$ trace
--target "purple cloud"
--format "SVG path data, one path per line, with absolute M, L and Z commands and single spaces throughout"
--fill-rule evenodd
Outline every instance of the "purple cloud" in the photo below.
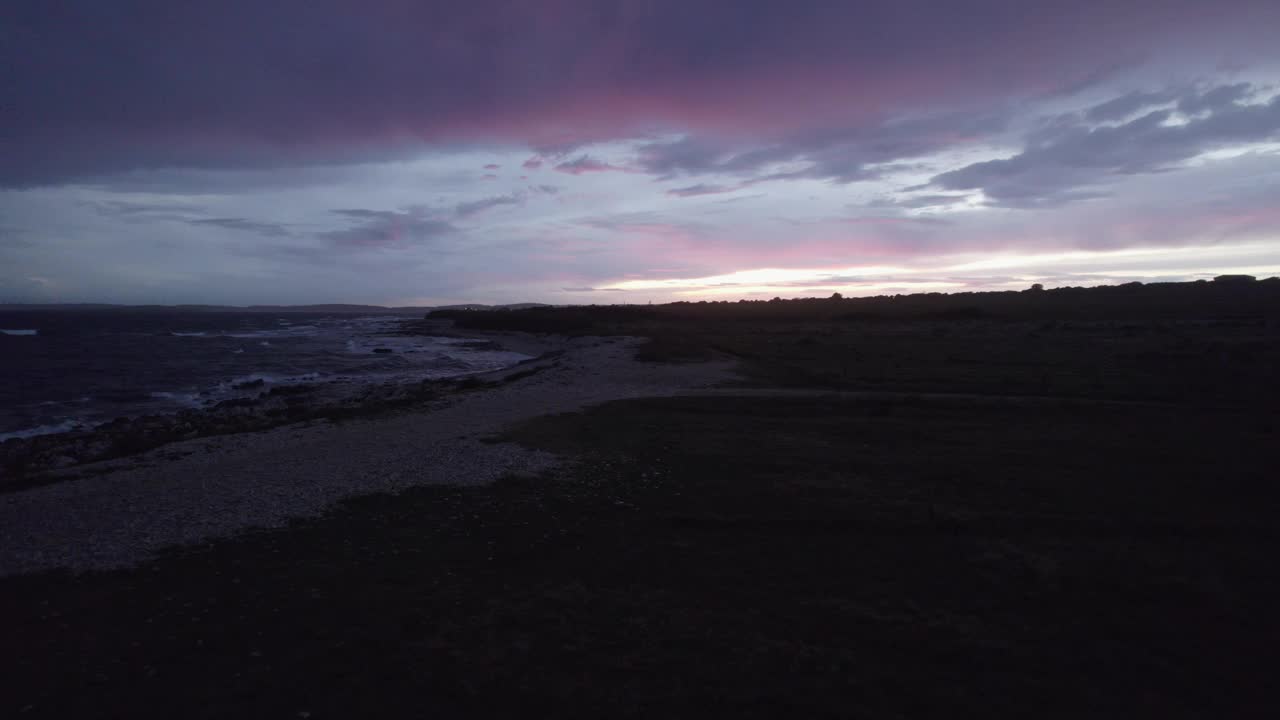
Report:
M 641 149 L 640 165 L 646 171 L 661 177 L 713 173 L 734 175 L 758 180 L 806 178 L 851 182 L 879 177 L 883 164 L 906 160 L 985 138 L 1004 129 L 1007 119 L 984 110 L 974 112 L 948 113 L 841 128 L 822 128 L 791 134 L 775 140 L 746 144 L 688 136 L 676 141 L 648 144 Z M 770 167 L 781 163 L 802 164 L 802 168 L 783 172 L 766 172 Z
M 217 218 L 196 219 L 188 221 L 191 225 L 216 227 L 223 229 L 254 233 L 261 235 L 273 237 L 287 237 L 293 234 L 289 229 L 280 224 L 255 221 L 244 218 L 228 218 L 221 217 Z
M 978 108 L 1007 96 L 1044 96 L 1088 86 L 1109 69 L 1144 53 L 1175 46 L 1183 57 L 1205 55 L 1229 38 L 1232 54 L 1242 60 L 1271 57 L 1280 6 L 1268 0 L 1225 0 L 1208 13 L 1200 0 L 1050 0 L 1031 7 L 1010 0 L 924 1 L 905 11 L 899 0 L 846 3 L 798 0 L 785 6 L 762 0 L 707 0 L 693 6 L 677 0 L 577 0 L 378 3 L 357 12 L 340 0 L 229 0 L 216 4 L 126 0 L 10 1 L 0 11 L 0 63 L 6 108 L 0 119 L 0 183 L 11 186 L 48 184 L 138 169 L 298 167 L 393 159 L 438 143 L 498 141 L 536 147 L 568 147 L 671 127 L 699 138 L 781 138 L 782 148 L 763 147 L 765 155 L 815 151 L 799 140 L 824 128 L 877 128 L 888 115 L 913 115 L 948 107 Z M 853 150 L 815 159 L 813 176 L 847 180 L 888 151 L 857 141 Z
M 699 184 L 695 185 L 667 190 L 667 195 L 678 197 L 691 197 L 726 193 L 733 192 L 742 188 L 742 185 L 728 186 L 708 184 Z
M 504 205 L 520 205 L 523 201 L 523 197 L 513 193 L 508 195 L 497 196 L 461 203 L 455 206 L 455 214 L 459 217 L 468 218 L 492 208 Z
M 1042 207 L 1108 195 L 1100 186 L 1117 176 L 1161 172 L 1202 153 L 1224 145 L 1266 141 L 1280 137 L 1280 95 L 1264 103 L 1240 104 L 1254 89 L 1248 86 L 1233 85 L 1186 93 L 1177 97 L 1178 107 L 1197 114 L 1177 123 L 1171 109 L 1155 109 L 1118 125 L 1091 126 L 1078 118 L 1066 118 L 1032 135 L 1023 151 L 1007 159 L 979 162 L 934 177 L 931 185 L 947 190 L 982 190 L 990 203 L 1011 207 Z M 1124 96 L 1125 103 L 1104 110 L 1100 116 L 1112 117 L 1151 107 L 1151 93 L 1138 97 Z M 1095 113 L 1102 104 L 1085 113 L 1085 120 Z
M 453 234 L 457 229 L 446 222 L 430 217 L 419 211 L 398 212 L 361 209 L 339 209 L 330 212 L 358 221 L 349 228 L 321 233 L 320 237 L 331 242 L 336 246 L 351 249 L 400 249 L 423 244 Z
M 560 163 L 555 166 L 556 171 L 574 175 L 580 175 L 590 173 L 618 171 L 624 171 L 626 169 L 597 160 L 587 155 L 583 155 L 573 160 Z

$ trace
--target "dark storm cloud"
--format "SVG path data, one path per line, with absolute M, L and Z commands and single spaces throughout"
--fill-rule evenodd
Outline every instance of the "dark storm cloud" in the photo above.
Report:
M 1191 53 L 1198 41 L 1233 33 L 1233 48 L 1244 56 L 1270 38 L 1280 7 L 1264 0 L 1229 0 L 1208 11 L 1201 0 L 1054 0 L 1030 5 L 1012 0 L 879 0 L 857 3 L 755 0 L 598 0 L 373 2 L 357 6 L 338 0 L 227 0 L 213 4 L 162 0 L 8 0 L 0 11 L 0 93 L 6 99 L 0 125 L 0 184 L 26 186 L 154 168 L 282 168 L 391 159 L 439 142 L 482 140 L 550 147 L 621 137 L 656 127 L 693 131 L 697 136 L 776 136 L 818 127 L 840 127 L 893 113 L 1022 94 L 1046 94 L 1084 83 L 1126 57 L 1178 40 Z M 865 160 L 858 153 L 813 172 L 841 180 L 854 176 Z
M 1248 86 L 1230 85 L 1202 91 L 1189 91 L 1177 98 L 1178 108 L 1193 114 L 1180 123 L 1171 109 L 1154 109 L 1119 125 L 1093 126 L 1081 119 L 1060 121 L 1033 134 L 1024 150 L 1011 158 L 976 163 L 934 177 L 931 185 L 947 190 L 982 190 L 991 204 L 1013 207 L 1041 207 L 1106 196 L 1108 192 L 1098 187 L 1116 176 L 1165 171 L 1204 152 L 1226 145 L 1266 141 L 1280 137 L 1280 95 L 1264 103 L 1242 104 L 1241 100 L 1253 94 Z M 1140 101 L 1127 101 L 1116 110 L 1142 110 L 1152 105 L 1148 95 Z M 1115 116 L 1109 109 L 1101 114 Z

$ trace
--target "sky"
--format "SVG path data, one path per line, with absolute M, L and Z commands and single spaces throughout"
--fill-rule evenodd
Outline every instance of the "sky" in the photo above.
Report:
M 1199 279 L 1226 273 L 1280 275 L 1280 4 L 1272 0 L 846 0 L 416 0 L 226 0 L 212 4 L 164 0 L 6 0 L 0 14 L 0 302 L 448 304 L 462 302 L 604 303 L 940 292 Z

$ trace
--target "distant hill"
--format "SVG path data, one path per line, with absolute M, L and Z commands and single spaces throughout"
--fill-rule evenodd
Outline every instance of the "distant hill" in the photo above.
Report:
M 429 317 L 454 320 L 461 328 L 581 334 L 610 334 L 656 326 L 744 321 L 789 323 L 827 321 L 858 323 L 920 321 L 961 323 L 982 320 L 1096 321 L 1115 322 L 1155 320 L 1280 323 L 1280 278 L 1257 280 L 1229 276 L 1215 281 L 1143 284 L 1136 282 L 1106 286 L 1045 289 L 1037 285 L 1025 290 L 880 295 L 873 297 L 842 298 L 839 294 L 822 298 L 722 301 L 687 301 L 650 305 L 545 306 L 506 312 L 488 312 L 471 309 L 435 309 Z
M 438 310 L 519 310 L 535 308 L 554 307 L 552 305 L 540 303 L 520 303 L 500 305 L 495 305 L 475 304 L 467 304 L 440 306 L 429 308 L 420 308 L 433 311 Z
M 261 313 L 320 313 L 353 314 L 388 313 L 417 315 L 440 309 L 460 310 L 525 309 L 550 306 L 537 303 L 520 303 L 505 305 L 468 304 L 444 306 L 387 306 L 351 304 L 271 305 L 258 305 L 242 306 L 191 304 L 169 305 L 127 305 L 92 303 L 41 304 L 5 303 L 0 305 L 0 312 L 49 311 L 121 311 L 164 312 L 238 312 Z

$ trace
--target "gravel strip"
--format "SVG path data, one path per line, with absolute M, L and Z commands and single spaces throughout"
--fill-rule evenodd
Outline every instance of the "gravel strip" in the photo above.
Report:
M 731 363 L 673 364 L 642 363 L 633 359 L 637 339 L 580 338 L 563 342 L 564 354 L 495 374 L 499 377 L 541 366 L 540 372 L 491 389 L 450 396 L 418 412 L 344 422 L 281 427 L 266 432 L 208 438 L 168 445 L 140 456 L 78 469 L 103 469 L 102 474 L 0 495 L 0 576 L 65 568 L 73 571 L 102 570 L 136 565 L 163 548 L 205 542 L 259 528 L 281 527 L 291 519 L 318 516 L 344 498 L 431 484 L 483 485 L 509 473 L 537 473 L 555 465 L 556 457 L 510 444 L 480 442 L 516 422 L 541 415 L 572 411 L 614 399 L 674 395 L 729 379 Z

